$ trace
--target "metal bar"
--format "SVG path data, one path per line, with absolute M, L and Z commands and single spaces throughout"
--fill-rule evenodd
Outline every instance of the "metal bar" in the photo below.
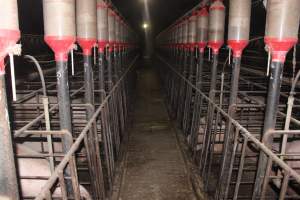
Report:
M 12 144 L 12 140 L 10 127 L 7 103 L 6 89 L 5 82 L 5 74 L 0 74 L 0 129 L 0 186 L 0 197 L 4 199 L 13 200 L 19 200 L 19 192 L 17 183 L 16 170 L 14 159 L 14 156 Z
M 270 130 L 274 130 L 276 123 L 277 106 L 279 103 L 280 92 L 281 86 L 281 79 L 283 72 L 283 68 L 284 64 L 279 62 L 272 62 L 271 67 L 271 71 L 269 84 L 269 88 L 267 102 L 265 115 L 263 137 L 268 138 L 267 142 L 264 138 L 263 141 L 267 147 L 271 147 L 270 146 L 273 141 L 273 137 L 268 137 L 266 133 L 270 131 Z M 256 178 L 256 182 L 254 188 L 253 198 L 255 198 L 259 197 L 261 192 L 262 178 L 264 175 L 267 164 L 267 159 L 266 155 L 262 152 L 261 151 L 259 159 L 259 163 Z
M 60 170 L 64 170 L 64 169 L 73 158 L 72 162 L 75 163 L 73 156 L 75 153 L 79 148 L 84 138 L 88 133 L 90 129 L 93 125 L 95 121 L 99 116 L 102 111 L 107 104 L 112 95 L 120 85 L 125 78 L 126 78 L 128 74 L 133 68 L 134 64 L 139 56 L 136 56 L 130 64 L 126 71 L 124 73 L 120 78 L 120 79 L 114 86 L 110 92 L 97 109 L 87 124 L 81 132 L 74 143 L 73 143 L 71 147 L 62 160 L 56 168 L 54 172 L 35 199 L 36 200 L 42 200 L 47 197 L 47 193 L 53 186 L 56 182 L 58 177 L 58 173 Z
M 232 157 L 233 145 L 233 138 L 234 140 L 233 134 L 232 125 L 230 120 L 227 120 L 226 129 L 224 136 L 224 147 L 222 159 L 221 170 L 219 181 L 219 185 L 220 191 L 216 192 L 220 194 L 220 198 L 227 198 L 228 189 L 230 182 L 231 171 L 229 169 L 232 163 L 230 158 Z M 233 60 L 232 68 L 231 85 L 229 102 L 228 115 L 233 118 L 235 118 L 236 108 L 237 98 L 239 86 L 239 76 L 240 72 L 241 58 L 239 57 L 234 57 Z

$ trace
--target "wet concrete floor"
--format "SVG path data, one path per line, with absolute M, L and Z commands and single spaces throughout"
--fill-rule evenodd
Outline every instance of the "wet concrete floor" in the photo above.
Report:
M 196 200 L 187 175 L 186 166 L 177 142 L 175 132 L 173 129 L 167 113 L 160 87 L 158 76 L 153 68 L 149 67 L 145 67 L 138 70 L 137 93 L 137 97 L 134 114 L 133 128 L 130 132 L 127 151 L 124 163 L 125 167 L 119 194 L 119 200 Z

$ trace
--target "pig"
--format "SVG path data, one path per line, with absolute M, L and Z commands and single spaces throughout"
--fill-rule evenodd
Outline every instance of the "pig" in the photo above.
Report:
M 197 148 L 194 150 L 198 151 L 202 149 L 203 143 L 205 141 L 203 141 L 205 133 L 206 124 L 207 120 L 206 117 L 202 117 L 200 120 L 200 125 L 197 132 L 197 144 L 195 148 Z M 214 152 L 221 152 L 222 150 L 222 144 L 215 144 L 214 147 Z M 219 141 L 223 141 L 224 134 L 219 134 L 216 136 L 216 140 Z M 191 138 L 191 134 L 190 133 L 187 137 L 187 140 L 189 144 L 192 144 Z M 223 131 L 225 129 L 225 125 L 221 125 L 223 126 L 221 128 L 219 124 L 217 128 L 218 129 L 222 128 Z
M 47 180 L 51 175 L 51 173 L 49 164 L 47 160 L 38 158 L 39 159 L 23 158 L 18 158 L 17 160 L 19 176 L 22 177 L 30 176 L 34 176 L 45 177 L 45 179 L 44 180 L 22 179 L 20 180 L 21 188 L 21 193 L 23 197 L 35 197 L 41 191 Z M 38 153 L 28 147 L 24 145 L 19 144 L 17 145 L 16 146 L 16 150 L 17 154 L 22 155 L 22 154 L 29 155 L 37 155 Z M 89 193 L 84 187 L 80 185 L 80 189 L 81 197 L 86 200 L 92 200 L 92 199 Z M 61 192 L 60 189 L 56 189 L 52 195 L 57 197 L 61 196 Z

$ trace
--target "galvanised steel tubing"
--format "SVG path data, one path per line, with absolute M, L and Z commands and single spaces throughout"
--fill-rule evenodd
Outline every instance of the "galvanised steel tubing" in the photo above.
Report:
M 59 177 L 59 175 L 65 168 L 70 162 L 74 162 L 72 160 L 74 155 L 80 147 L 84 139 L 89 132 L 90 129 L 97 120 L 102 111 L 112 97 L 112 95 L 118 88 L 124 79 L 128 76 L 129 72 L 133 69 L 134 64 L 139 56 L 136 56 L 128 68 L 121 77 L 119 81 L 113 86 L 110 92 L 106 97 L 99 107 L 95 112 L 92 117 L 87 124 L 69 150 L 60 163 L 56 168 L 54 172 L 49 179 L 35 199 L 36 200 L 43 200 L 51 195 L 50 191 L 56 183 Z M 77 176 L 74 177 L 77 181 Z
M 90 129 L 90 133 L 85 140 L 85 145 L 87 153 L 87 157 L 89 165 L 90 177 L 91 175 L 93 189 L 96 194 L 95 198 L 104 197 L 103 175 L 100 154 L 99 142 L 98 139 L 97 130 L 94 123 L 94 126 Z M 91 118 L 94 112 L 94 83 L 92 63 L 92 59 L 91 55 L 83 55 L 84 65 L 84 76 L 85 98 L 85 103 L 91 105 L 91 108 L 87 108 L 87 122 Z
M 200 124 L 200 120 L 202 111 L 202 99 L 200 94 L 196 92 L 195 96 L 194 105 L 194 109 L 192 118 L 191 131 L 190 130 L 191 136 L 191 146 L 193 151 L 193 155 L 195 155 L 195 152 L 194 152 L 196 149 L 198 133 L 197 130 Z M 196 74 L 196 87 L 200 90 L 202 91 L 202 84 L 203 66 L 204 62 L 203 60 L 204 56 L 204 52 L 200 51 L 198 51 L 197 65 Z
M 253 135 L 242 126 L 237 121 L 232 118 L 222 109 L 217 105 L 208 97 L 188 80 L 175 70 L 174 70 L 172 66 L 162 58 L 159 56 L 157 57 L 163 62 L 178 76 L 186 82 L 189 86 L 194 88 L 197 92 L 199 92 L 208 103 L 213 105 L 216 110 L 225 118 L 230 119 L 232 124 L 241 134 L 244 138 L 249 140 L 249 142 L 253 142 L 257 147 L 260 150 L 274 162 L 280 167 L 288 173 L 299 183 L 300 183 L 300 175 L 294 170 L 290 167 L 275 154 L 273 153 L 271 149 L 261 142 Z M 273 129 L 268 131 L 273 132 Z
M 18 130 L 14 131 L 14 135 L 13 136 L 14 138 L 19 137 L 22 135 L 23 135 L 24 131 L 28 130 L 30 128 L 35 124 L 41 120 L 45 117 L 45 113 L 42 113 L 42 114 L 23 127 Z M 72 97 L 76 95 L 83 90 L 84 90 L 84 86 L 75 91 L 69 96 Z M 49 112 L 51 112 L 57 109 L 58 108 L 58 104 L 57 104 L 53 105 L 53 106 L 49 108 Z
M 119 118 L 121 126 L 120 130 L 120 134 L 123 136 L 124 131 L 125 127 L 125 119 L 123 105 L 123 90 L 124 92 L 123 84 L 119 90 L 118 95 L 118 99 L 116 103 L 118 104 L 119 112 L 120 112 L 119 115 L 120 115 Z M 121 51 L 121 47 L 118 48 L 117 57 L 118 57 L 117 60 L 117 78 L 119 78 L 119 77 L 122 72 L 122 60 Z
M 110 119 L 109 124 L 110 124 L 110 128 L 112 132 L 112 136 L 114 140 L 115 145 L 114 146 L 114 154 L 117 154 L 118 150 L 119 139 L 118 136 L 116 128 L 116 117 L 115 108 L 116 108 L 113 101 L 109 101 L 109 111 L 108 115 Z M 110 46 L 108 50 L 107 61 L 108 61 L 107 72 L 107 81 L 108 87 L 107 85 L 108 91 L 109 92 L 110 92 L 114 84 L 113 81 L 114 58 L 114 47 L 112 46 Z
M 183 118 L 182 113 L 184 108 L 185 92 L 186 86 L 184 81 L 180 81 L 180 86 L 178 99 L 177 108 L 177 119 L 179 123 L 179 127 L 182 128 L 183 126 Z M 181 72 L 184 77 L 187 78 L 188 72 L 188 59 L 190 55 L 189 56 L 189 51 L 185 48 L 183 51 L 183 57 L 182 72 Z
M 233 172 L 228 169 L 233 165 L 231 157 L 233 149 L 232 148 L 233 140 L 234 140 L 233 136 L 234 136 L 230 121 L 227 121 L 226 128 L 224 136 L 224 144 L 221 170 L 219 178 L 219 187 L 217 188 L 221 189 L 217 192 L 217 198 L 224 198 L 226 199 L 228 195 L 228 191 L 230 183 L 230 178 Z M 228 115 L 232 117 L 233 118 L 235 118 L 237 99 L 238 92 L 239 86 L 239 80 L 241 61 L 241 57 L 233 57 L 232 69 L 231 84 L 229 103 L 228 111 Z
M 186 135 L 189 135 L 190 127 L 191 123 L 190 125 L 191 100 L 192 100 L 193 89 L 189 87 L 186 89 L 184 110 L 183 119 L 183 130 Z M 189 82 L 193 82 L 194 77 L 195 59 L 195 50 L 194 46 L 191 50 L 190 48 L 190 55 L 189 66 L 188 79 L 191 81 Z
M 39 88 L 41 89 L 35 90 L 33 91 L 28 94 L 24 95 L 24 96 L 19 98 L 15 103 L 21 103 L 29 99 L 30 98 L 34 97 L 37 93 L 39 93 L 43 91 L 43 88 Z M 55 83 L 53 83 L 46 86 L 47 89 L 51 88 L 57 84 Z
M 177 90 L 176 92 L 177 84 L 178 84 L 176 80 L 176 77 L 172 76 L 171 94 L 171 107 L 172 111 L 174 111 L 176 107 L 176 100 L 177 98 L 176 99 Z M 174 66 L 178 67 L 178 63 L 180 63 L 181 52 L 179 47 L 177 45 L 175 52 L 175 64 Z M 174 118 L 174 113 L 172 113 L 172 114 Z
M 201 152 L 200 160 L 199 162 L 201 166 L 203 166 L 205 167 L 200 170 L 202 170 L 202 174 L 205 173 L 205 168 L 207 161 L 209 153 L 210 147 L 210 143 L 212 136 L 213 117 L 215 110 L 210 104 L 209 104 L 207 112 L 207 116 L 206 120 L 207 122 L 205 126 L 205 131 L 203 139 L 204 143 L 203 148 Z M 217 84 L 217 76 L 218 58 L 218 54 L 213 54 L 213 59 L 211 69 L 211 79 L 209 95 L 209 99 L 211 99 L 215 104 L 215 92 Z
M 0 78 L 0 114 L 1 112 L 0 119 L 0 183 L 1 187 L 0 188 L 0 196 L 5 199 L 14 199 L 18 200 L 19 196 L 17 180 L 16 169 L 13 150 L 11 133 L 10 126 L 8 111 L 6 91 L 5 80 L 5 75 L 1 73 Z
M 272 141 L 273 143 L 273 139 L 272 137 L 268 137 L 267 133 L 274 130 L 276 123 L 277 109 L 278 103 L 279 105 L 280 92 L 282 80 L 283 70 L 284 63 L 280 62 L 275 62 L 273 61 L 271 65 L 271 71 L 269 83 L 269 88 L 267 100 L 265 116 L 263 134 L 263 141 L 266 145 L 267 147 L 271 147 Z M 267 156 L 262 153 L 260 153 L 259 159 L 259 163 L 256 178 L 256 182 L 254 188 L 253 198 L 255 198 L 261 194 L 261 189 L 263 178 L 265 174 L 266 169 L 268 160 L 267 161 Z

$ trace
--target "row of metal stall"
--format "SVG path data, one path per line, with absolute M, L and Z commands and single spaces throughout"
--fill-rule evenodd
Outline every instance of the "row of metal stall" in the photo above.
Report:
M 17 0 L 0 0 L 0 76 L 1 82 L 0 95 L 0 199 L 105 199 L 110 198 L 113 190 L 113 183 L 117 161 L 122 153 L 122 143 L 127 137 L 126 131 L 130 124 L 129 118 L 134 94 L 135 78 L 134 70 L 137 57 L 137 36 L 125 21 L 121 14 L 111 2 L 100 0 L 43 0 L 44 28 L 44 36 L 22 35 L 19 30 L 18 9 Z M 23 67 L 34 68 L 36 72 L 27 74 Z M 13 54 L 17 60 L 23 60 L 24 65 L 14 64 Z M 21 70 L 23 74 L 14 79 L 13 72 Z M 34 53 L 30 55 L 25 55 L 20 52 L 21 45 L 17 44 L 19 39 L 26 54 Z M 7 65 L 12 78 L 5 77 L 5 73 L 8 69 Z M 46 43 L 54 53 L 44 49 Z M 8 54 L 10 59 L 5 59 Z M 80 47 L 80 51 L 75 43 Z
M 210 198 L 215 199 L 299 199 L 299 185 L 300 181 L 299 166 L 299 122 L 298 101 L 297 94 L 299 85 L 298 80 L 300 74 L 296 55 L 300 18 L 300 2 L 296 0 L 268 0 L 266 7 L 266 28 L 264 37 L 254 37 L 250 39 L 251 11 L 255 5 L 252 0 L 229 0 L 229 14 L 222 0 L 204 1 L 175 22 L 167 29 L 159 34 L 156 39 L 157 49 L 157 62 L 161 65 L 160 72 L 167 98 L 170 114 L 181 131 L 189 148 L 188 154 L 195 168 L 194 175 L 199 178 L 201 183 L 198 187 Z M 228 18 L 228 29 L 225 29 L 225 22 Z M 223 44 L 227 34 L 227 47 Z M 284 62 L 288 53 L 288 62 Z

